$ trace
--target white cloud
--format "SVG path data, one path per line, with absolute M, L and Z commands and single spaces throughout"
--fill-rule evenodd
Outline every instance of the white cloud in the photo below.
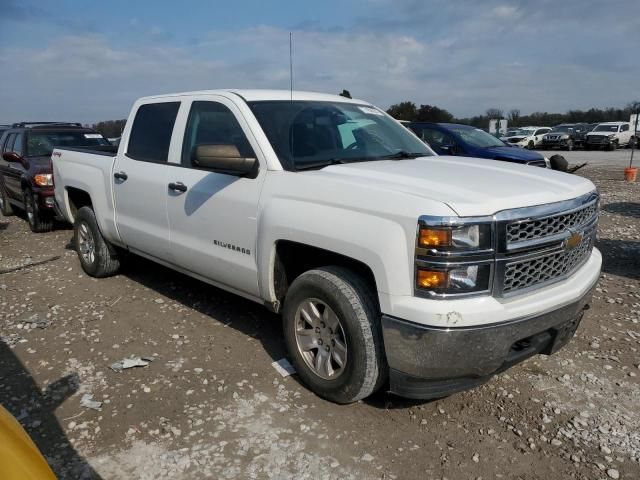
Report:
M 348 89 L 355 96 L 369 100 L 383 107 L 405 100 L 438 105 L 460 116 L 482 113 L 487 107 L 518 108 L 524 113 L 538 110 L 557 111 L 595 106 L 623 105 L 638 95 L 638 67 L 632 56 L 611 57 L 606 64 L 591 61 L 587 52 L 568 44 L 570 35 L 578 35 L 578 26 L 562 28 L 563 37 L 546 22 L 535 23 L 521 18 L 533 14 L 503 3 L 478 11 L 475 2 L 464 2 L 468 13 L 445 29 L 437 30 L 438 22 L 445 22 L 437 15 L 421 28 L 386 28 L 365 23 L 350 30 L 299 30 L 294 32 L 294 79 L 296 88 L 332 92 Z M 223 88 L 289 88 L 288 29 L 257 25 L 253 28 L 209 32 L 188 48 L 180 48 L 168 39 L 153 41 L 128 42 L 128 46 L 118 46 L 106 36 L 83 35 L 43 39 L 43 48 L 0 47 L 0 65 L 10 65 L 12 74 L 4 76 L 0 96 L 0 123 L 21 120 L 73 120 L 85 122 L 125 117 L 133 100 L 141 96 L 189 90 Z M 401 22 L 418 21 L 425 12 L 416 6 L 415 19 L 405 19 Z M 148 26 L 146 31 L 161 36 L 164 30 Z M 499 15 L 515 17 L 509 20 L 497 19 Z M 448 15 L 459 15 L 459 10 L 449 10 Z

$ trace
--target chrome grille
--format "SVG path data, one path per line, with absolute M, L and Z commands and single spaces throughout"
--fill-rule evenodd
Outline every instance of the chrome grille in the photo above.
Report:
M 593 221 L 597 215 L 597 203 L 595 201 L 585 206 L 572 212 L 555 215 L 533 220 L 516 221 L 507 225 L 507 244 L 511 245 L 526 241 L 542 239 L 567 232 L 570 229 L 575 229 L 587 225 Z
M 593 234 L 584 237 L 581 243 L 575 249 L 567 251 L 563 250 L 543 255 L 530 259 L 519 260 L 508 262 L 505 266 L 504 280 L 502 293 L 506 294 L 536 286 L 561 278 L 569 274 L 583 263 L 591 254 Z

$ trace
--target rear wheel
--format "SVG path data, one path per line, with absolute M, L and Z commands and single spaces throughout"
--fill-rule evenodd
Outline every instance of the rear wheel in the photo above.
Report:
M 83 207 L 78 210 L 74 224 L 74 245 L 83 269 L 89 276 L 101 278 L 114 275 L 118 270 L 120 266 L 120 262 L 115 248 L 108 243 L 102 235 L 98 226 L 93 210 L 89 207 Z
M 302 381 L 314 392 L 320 396 L 337 403 L 346 404 L 365 398 L 377 390 L 386 381 L 387 371 L 380 329 L 380 314 L 371 287 L 367 286 L 361 277 L 350 270 L 338 266 L 318 268 L 304 273 L 294 280 L 286 295 L 283 313 L 284 338 L 292 361 Z
M 28 223 L 31 230 L 36 233 L 41 233 L 51 231 L 53 228 L 53 224 L 54 220 L 52 215 L 41 211 L 34 193 L 30 188 L 26 188 L 23 192 L 23 200 Z
M 9 216 L 13 215 L 13 209 L 9 201 L 7 192 L 4 186 L 4 182 L 2 178 L 0 178 L 0 212 L 4 216 Z

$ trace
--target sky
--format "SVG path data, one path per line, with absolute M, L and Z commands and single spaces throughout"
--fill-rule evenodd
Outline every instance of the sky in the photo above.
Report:
M 184 91 L 221 88 L 289 88 L 289 32 L 293 33 L 294 89 L 336 93 L 347 89 L 355 96 L 384 108 L 405 100 L 442 107 L 459 117 L 484 113 L 488 108 L 519 109 L 524 114 L 536 111 L 558 112 L 595 107 L 623 106 L 640 98 L 640 0 L 481 0 L 315 0 L 156 1 L 0 0 L 0 122 L 47 120 L 92 122 L 126 117 L 133 101 L 141 96 Z

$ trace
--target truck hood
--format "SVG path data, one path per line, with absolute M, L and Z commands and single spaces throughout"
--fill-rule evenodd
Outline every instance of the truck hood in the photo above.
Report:
M 603 136 L 608 137 L 608 136 L 617 134 L 619 132 L 590 132 L 585 135 L 587 136 Z
M 533 151 L 504 146 L 505 147 L 490 147 L 483 150 L 486 158 L 490 158 L 500 159 L 502 158 L 527 162 L 539 160 L 543 160 L 544 158 L 541 154 Z
M 578 176 L 535 167 L 482 159 L 451 156 L 434 156 L 408 160 L 376 161 L 329 166 L 321 170 L 301 173 L 305 175 L 318 175 L 326 177 L 327 182 L 338 181 L 350 183 L 361 187 L 378 188 L 383 196 L 385 190 L 397 192 L 446 204 L 460 216 L 492 215 L 500 210 L 551 203 L 574 198 L 594 190 L 594 186 L 590 181 Z

